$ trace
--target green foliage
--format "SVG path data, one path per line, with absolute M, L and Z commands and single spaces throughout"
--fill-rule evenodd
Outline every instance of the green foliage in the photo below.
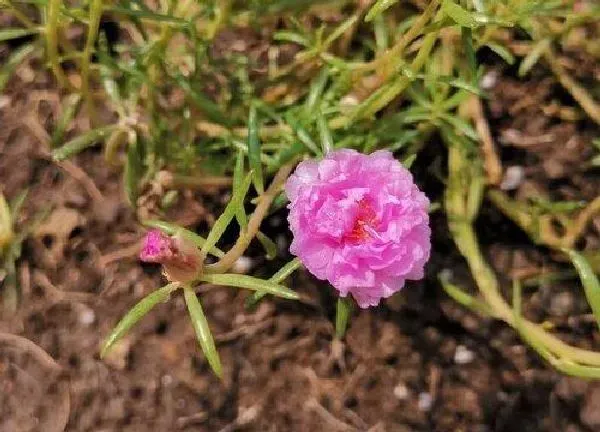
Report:
M 353 303 L 351 298 L 347 297 L 339 297 L 336 306 L 335 332 L 338 339 L 342 339 L 345 334 L 349 319 L 353 309 Z
M 171 283 L 151 293 L 145 297 L 127 312 L 114 328 L 106 339 L 101 350 L 101 357 L 104 357 L 119 340 L 139 321 L 153 308 L 159 303 L 163 303 L 167 301 L 171 295 L 179 286 L 175 283 Z
M 125 196 L 134 207 L 142 194 L 160 183 L 158 174 L 167 171 L 173 176 L 164 186 L 163 208 L 168 207 L 180 188 L 210 184 L 233 185 L 232 198 L 209 232 L 199 234 L 162 220 L 142 222 L 195 245 L 203 261 L 209 253 L 219 260 L 215 265 L 203 262 L 197 279 L 183 292 L 201 348 L 218 376 L 222 368 L 200 303 L 191 285 L 209 283 L 253 290 L 252 304 L 269 294 L 295 300 L 299 295 L 280 284 L 301 265 L 294 259 L 268 280 L 226 272 L 256 238 L 270 260 L 277 256 L 277 245 L 259 229 L 264 217 L 287 204 L 281 187 L 293 163 L 305 157 L 320 158 L 333 148 L 353 148 L 365 153 L 388 148 L 409 168 L 422 150 L 438 135 L 448 149 L 449 168 L 444 207 L 455 243 L 470 265 L 480 295 L 470 295 L 445 279 L 441 284 L 447 293 L 464 306 L 506 321 L 551 364 L 568 373 L 594 377 L 600 364 L 596 356 L 564 347 L 520 315 L 520 285 L 516 287 L 513 308 L 509 308 L 499 293 L 498 281 L 481 256 L 472 226 L 487 188 L 488 199 L 530 235 L 535 242 L 556 249 L 566 247 L 581 278 L 592 309 L 597 316 L 597 284 L 583 258 L 571 251 L 579 233 L 597 210 L 598 203 L 561 202 L 541 199 L 521 203 L 486 185 L 480 148 L 484 138 L 470 111 L 472 103 L 487 97 L 478 84 L 485 71 L 477 62 L 478 51 L 486 46 L 508 64 L 516 63 L 521 77 L 543 62 L 591 119 L 600 123 L 600 110 L 591 93 L 566 72 L 553 54 L 574 28 L 596 22 L 598 11 L 576 12 L 569 1 L 515 0 L 431 0 L 420 11 L 396 0 L 378 0 L 366 6 L 363 2 L 301 0 L 178 2 L 146 3 L 138 0 L 66 2 L 55 0 L 14 0 L 2 4 L 20 25 L 0 30 L 0 41 L 27 41 L 0 66 L 0 91 L 4 91 L 18 66 L 29 58 L 43 58 L 65 95 L 60 115 L 51 132 L 52 156 L 60 162 L 100 143 L 108 163 L 122 165 Z M 3 200 L 0 204 L 0 240 L 9 275 L 13 273 L 23 237 L 14 233 L 14 209 Z M 158 302 L 166 300 L 176 286 L 171 284 L 151 294 L 128 313 L 108 339 L 104 352 Z M 235 217 L 241 233 L 234 246 L 226 252 L 216 246 Z M 113 43 L 100 26 L 101 17 L 114 21 L 130 35 Z M 351 311 L 348 301 L 340 299 L 335 327 L 340 338 Z M 70 123 L 87 115 L 91 128 L 71 136 Z M 505 35 L 517 30 L 524 39 L 521 50 L 514 50 Z M 555 221 L 568 233 L 559 239 L 548 231 Z M 69 41 L 70 29 L 82 29 L 86 41 Z M 437 167 L 445 157 L 438 155 L 426 163 Z M 78 70 L 80 80 L 66 79 L 65 67 L 74 75 Z M 251 183 L 258 195 L 254 201 L 248 197 Z M 600 165 L 600 155 L 591 158 L 590 166 Z M 245 29 L 255 30 L 250 41 Z M 250 203 L 255 205 L 253 213 L 246 213 Z M 276 181 L 266 187 L 274 173 Z
M 195 293 L 191 287 L 187 286 L 184 289 L 184 297 L 197 338 L 201 348 L 207 359 L 214 373 L 220 378 L 222 378 L 222 369 L 220 359 L 206 318 L 201 305 Z

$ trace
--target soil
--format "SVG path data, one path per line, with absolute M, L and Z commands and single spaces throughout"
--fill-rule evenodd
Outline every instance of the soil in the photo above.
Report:
M 213 376 L 199 350 L 181 298 L 177 296 L 150 312 L 105 361 L 99 358 L 99 345 L 117 321 L 132 305 L 162 283 L 159 268 L 140 264 L 136 258 L 138 243 L 143 233 L 123 196 L 120 169 L 106 165 L 99 149 L 88 150 L 64 165 L 54 164 L 47 156 L 48 135 L 60 109 L 59 94 L 50 76 L 41 76 L 39 64 L 22 65 L 0 101 L 0 186 L 9 199 L 27 187 L 29 191 L 20 226 L 45 210 L 49 215 L 26 243 L 17 268 L 23 297 L 17 314 L 0 319 L 0 335 L 13 334 L 25 339 L 0 337 L 0 432 L 58 431 L 93 432 L 124 431 L 390 431 L 600 431 L 600 384 L 563 376 L 544 363 L 504 324 L 472 314 L 445 296 L 436 279 L 441 270 L 451 271 L 461 286 L 472 287 L 471 278 L 448 233 L 443 213 L 432 214 L 434 251 L 424 281 L 410 284 L 398 295 L 378 307 L 354 313 L 344 343 L 334 342 L 332 323 L 335 299 L 330 289 L 302 271 L 291 278 L 288 285 L 303 295 L 301 303 L 268 299 L 252 311 L 245 308 L 247 293 L 221 287 L 203 287 L 201 297 L 225 367 L 222 382 Z M 539 192 L 553 199 L 589 200 L 597 195 L 600 184 L 598 173 L 587 166 L 598 129 L 586 120 L 563 121 L 546 108 L 554 103 L 577 111 L 576 105 L 540 65 L 528 80 L 517 80 L 511 70 L 491 69 L 494 76 L 485 110 L 505 167 L 523 166 L 524 178 L 513 193 L 520 198 Z M 505 283 L 515 272 L 549 268 L 566 269 L 547 249 L 539 248 L 489 203 L 485 201 L 477 225 L 484 251 Z M 600 340 L 576 279 L 542 285 L 526 294 L 525 313 L 529 318 L 554 322 L 559 333 L 572 344 L 599 349 Z M 224 203 L 220 191 L 184 195 L 167 217 L 204 231 Z M 431 174 L 444 166 L 442 144 L 433 141 L 415 163 L 416 177 L 433 201 L 441 199 L 444 185 Z M 269 274 L 287 259 L 285 211 L 266 219 L 264 229 L 282 245 L 281 257 L 269 263 L 253 251 L 250 273 Z M 600 225 L 598 219 L 585 235 L 583 247 L 598 248 Z M 70 134 L 86 127 L 76 122 Z M 26 343 L 28 339 L 52 357 Z

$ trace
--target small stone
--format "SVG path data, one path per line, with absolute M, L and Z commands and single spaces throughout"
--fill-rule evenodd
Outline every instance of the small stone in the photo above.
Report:
M 491 89 L 492 88 L 496 85 L 498 77 L 498 72 L 493 70 L 488 72 L 481 78 L 480 85 L 482 89 L 487 90 Z
M 575 298 L 571 292 L 565 291 L 566 292 L 561 292 L 553 296 L 550 303 L 550 313 L 555 316 L 562 317 L 566 317 L 572 314 L 574 310 L 575 304 Z
M 500 189 L 506 191 L 517 189 L 523 181 L 525 176 L 524 169 L 522 166 L 509 166 L 506 170 L 503 177 L 502 181 L 500 185 Z
M 246 274 L 249 272 L 253 264 L 253 262 L 251 258 L 244 256 L 240 256 L 235 262 L 232 269 L 235 273 Z
M 173 382 L 174 381 L 172 376 L 168 374 L 166 374 L 161 377 L 161 384 L 165 387 L 169 387 Z
M 95 313 L 92 309 L 85 307 L 79 314 L 78 318 L 80 323 L 85 326 L 89 326 L 94 323 L 95 319 Z
M 394 387 L 393 392 L 394 395 L 397 399 L 401 400 L 405 400 L 407 399 L 409 395 L 409 391 L 406 385 L 402 382 L 400 382 Z
M 462 365 L 470 363 L 474 360 L 475 354 L 471 351 L 467 349 L 464 345 L 458 345 L 455 352 L 454 357 L 454 362 L 459 365 Z
M 428 411 L 431 409 L 433 401 L 431 395 L 427 392 L 423 392 L 419 394 L 418 399 L 418 408 L 422 411 Z
M 247 425 L 253 423 L 259 415 L 259 409 L 257 406 L 247 407 L 240 407 L 239 412 L 238 419 L 238 424 L 243 425 Z

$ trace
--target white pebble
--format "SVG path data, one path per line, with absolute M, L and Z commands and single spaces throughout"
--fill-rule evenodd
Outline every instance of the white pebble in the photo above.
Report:
M 83 325 L 88 326 L 94 323 L 95 319 L 95 314 L 93 310 L 89 308 L 86 307 L 86 308 L 82 310 L 79 314 L 79 322 Z
M 500 187 L 501 190 L 513 190 L 519 187 L 523 180 L 525 176 L 524 169 L 522 166 L 511 166 L 506 169 Z
M 166 374 L 161 377 L 161 381 L 162 385 L 166 387 L 170 386 L 173 382 L 174 381 L 172 376 L 168 374 Z
M 253 262 L 251 258 L 244 256 L 240 256 L 235 262 L 232 270 L 237 273 L 246 274 L 248 273 L 252 266 Z
M 423 392 L 419 394 L 418 399 L 418 408 L 422 411 L 428 411 L 431 409 L 433 401 L 431 395 L 427 392 Z
M 409 391 L 405 384 L 401 382 L 393 389 L 393 393 L 396 398 L 400 400 L 405 400 L 407 399 L 409 395 Z
M 461 365 L 467 364 L 473 361 L 475 356 L 473 352 L 469 350 L 463 345 L 458 345 L 455 352 L 454 359 L 454 363 Z
M 490 71 L 484 75 L 481 80 L 480 83 L 481 88 L 485 90 L 488 90 L 492 88 L 496 85 L 498 77 L 498 75 L 497 71 Z

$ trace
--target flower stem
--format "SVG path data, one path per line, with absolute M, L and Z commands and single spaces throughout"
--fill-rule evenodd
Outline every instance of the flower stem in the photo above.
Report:
M 221 260 L 214 264 L 209 265 L 205 267 L 205 272 L 210 273 L 223 273 L 227 271 L 245 251 L 258 232 L 261 224 L 268 211 L 273 200 L 279 193 L 295 164 L 291 163 L 281 167 L 275 176 L 270 186 L 260 197 L 257 207 L 249 219 L 247 229 L 242 232 L 236 243 L 225 255 Z

